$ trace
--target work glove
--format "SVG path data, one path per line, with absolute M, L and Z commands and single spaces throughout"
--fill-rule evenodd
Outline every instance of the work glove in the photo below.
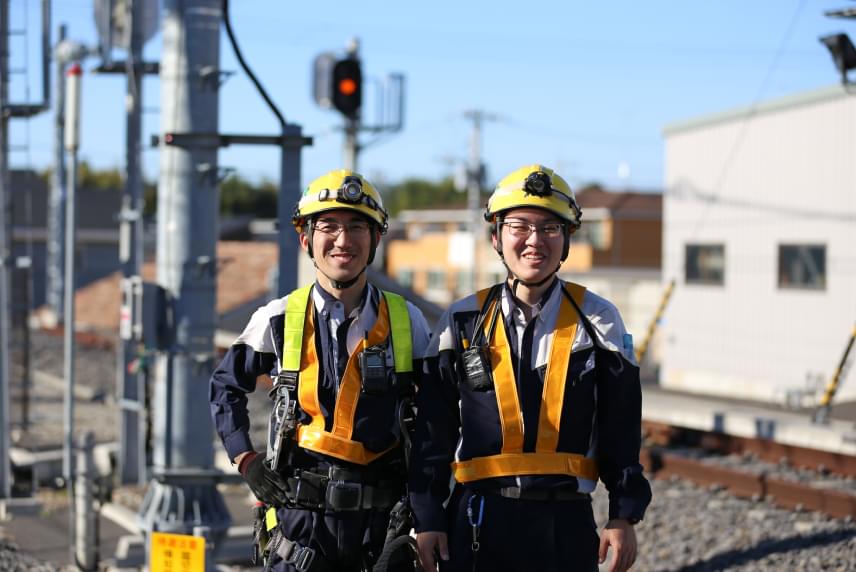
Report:
M 239 471 L 258 500 L 270 506 L 287 506 L 288 498 L 286 494 L 288 490 L 288 484 L 281 476 L 266 465 L 264 455 L 254 451 L 244 457 L 239 465 Z

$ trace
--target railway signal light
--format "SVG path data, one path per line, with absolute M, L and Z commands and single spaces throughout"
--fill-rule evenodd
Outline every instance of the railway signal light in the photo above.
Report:
M 338 61 L 333 65 L 331 86 L 333 106 L 346 117 L 353 119 L 359 114 L 362 102 L 362 78 L 360 61 L 349 57 Z

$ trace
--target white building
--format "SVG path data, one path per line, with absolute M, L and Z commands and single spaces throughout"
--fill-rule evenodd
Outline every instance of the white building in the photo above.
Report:
M 778 403 L 811 405 L 819 399 L 838 365 L 856 321 L 856 96 L 834 87 L 667 126 L 664 131 L 666 195 L 664 201 L 663 279 L 677 278 L 677 286 L 664 318 L 661 383 L 665 388 Z M 835 402 L 856 400 L 856 373 L 852 367 L 840 385 Z

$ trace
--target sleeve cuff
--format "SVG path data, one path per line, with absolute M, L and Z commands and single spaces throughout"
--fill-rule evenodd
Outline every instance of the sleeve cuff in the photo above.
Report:
M 238 455 L 245 452 L 254 450 L 248 433 L 244 431 L 236 431 L 224 439 L 224 446 L 229 457 L 229 460 L 233 462 Z
M 410 493 L 410 499 L 414 520 L 414 528 L 417 533 L 431 531 L 442 532 L 446 532 L 446 519 L 445 512 L 442 505 L 435 502 L 427 495 L 424 494 Z

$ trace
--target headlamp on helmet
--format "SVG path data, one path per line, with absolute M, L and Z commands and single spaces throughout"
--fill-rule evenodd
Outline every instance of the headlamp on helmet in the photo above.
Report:
M 568 223 L 570 230 L 576 230 L 580 226 L 582 212 L 576 202 L 573 191 L 565 180 L 551 169 L 539 164 L 535 164 L 522 167 L 512 172 L 500 181 L 489 199 L 483 216 L 487 222 L 494 223 L 507 211 L 515 208 L 528 207 L 540 208 L 552 212 Z
M 542 171 L 537 171 L 530 174 L 526 179 L 524 183 L 524 190 L 527 195 L 533 195 L 541 197 L 549 196 L 553 191 L 551 177 Z
M 376 224 L 381 233 L 385 233 L 387 226 L 387 214 L 382 204 L 381 196 L 371 184 L 358 174 L 347 170 L 335 170 L 313 181 L 306 190 L 295 208 L 292 221 L 298 231 L 302 230 L 308 218 L 326 211 L 337 209 L 352 210 L 358 212 Z

